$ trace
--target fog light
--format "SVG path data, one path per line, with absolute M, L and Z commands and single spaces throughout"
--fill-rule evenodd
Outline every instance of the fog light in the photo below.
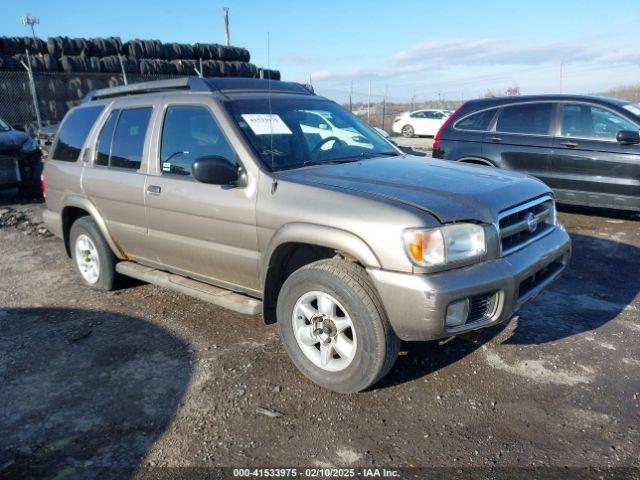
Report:
M 447 308 L 446 315 L 446 326 L 453 327 L 463 325 L 466 321 L 468 316 L 469 310 L 469 299 L 465 299 L 455 302 L 451 303 Z

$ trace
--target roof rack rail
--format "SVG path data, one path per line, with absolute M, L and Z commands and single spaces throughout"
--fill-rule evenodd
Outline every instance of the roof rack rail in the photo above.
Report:
M 114 87 L 95 90 L 88 92 L 82 100 L 84 102 L 118 96 L 137 94 L 150 93 L 162 91 L 175 90 L 208 91 L 212 91 L 210 85 L 206 82 L 204 78 L 196 77 L 184 77 L 182 78 L 135 83 L 131 84 Z
M 129 95 L 178 90 L 188 90 L 194 92 L 263 92 L 270 91 L 274 93 L 292 93 L 310 95 L 316 95 L 309 87 L 298 83 L 256 78 L 228 77 L 196 77 L 192 76 L 173 79 L 144 82 L 90 91 L 83 99 L 83 103 L 106 98 Z

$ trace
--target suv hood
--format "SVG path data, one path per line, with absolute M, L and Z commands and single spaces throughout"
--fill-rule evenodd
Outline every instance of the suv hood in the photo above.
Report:
M 496 221 L 498 212 L 549 192 L 548 187 L 541 182 L 525 175 L 487 167 L 468 165 L 422 157 L 406 156 L 378 158 L 337 165 L 323 165 L 278 172 L 277 177 L 282 180 L 312 185 L 323 188 L 353 192 L 357 194 L 378 197 L 408 205 L 430 213 L 443 223 L 470 220 L 492 223 Z

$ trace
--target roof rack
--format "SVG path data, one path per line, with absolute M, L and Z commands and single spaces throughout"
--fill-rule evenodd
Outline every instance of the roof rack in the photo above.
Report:
M 82 102 L 88 102 L 96 100 L 120 96 L 179 90 L 187 90 L 193 92 L 220 92 L 224 93 L 253 92 L 295 93 L 314 96 L 314 92 L 304 85 L 292 82 L 284 82 L 276 80 L 236 77 L 183 77 L 178 79 L 161 80 L 137 83 L 109 88 L 94 90 L 86 94 Z

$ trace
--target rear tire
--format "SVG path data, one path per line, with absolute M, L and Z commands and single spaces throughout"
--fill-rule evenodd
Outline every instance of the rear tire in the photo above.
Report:
M 69 242 L 73 261 L 80 278 L 84 284 L 91 288 L 107 291 L 115 289 L 120 277 L 115 270 L 115 266 L 118 260 L 102 235 L 95 221 L 90 216 L 85 216 L 76 220 L 71 226 Z
M 410 125 L 404 125 L 401 130 L 402 135 L 406 138 L 411 138 L 415 136 L 415 132 L 413 127 Z
M 277 312 L 280 333 L 286 350 L 292 361 L 303 374 L 320 386 L 341 393 L 353 393 L 361 391 L 376 383 L 390 370 L 396 360 L 401 342 L 392 329 L 376 292 L 363 268 L 355 264 L 335 258 L 315 262 L 300 268 L 288 277 L 279 294 Z

